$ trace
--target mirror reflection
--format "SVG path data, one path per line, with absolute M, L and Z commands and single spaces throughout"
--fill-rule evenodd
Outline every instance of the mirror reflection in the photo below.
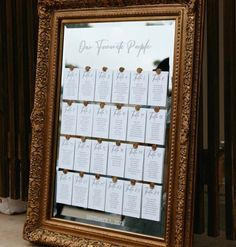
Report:
M 135 233 L 158 237 L 164 237 L 166 200 L 166 187 L 168 172 L 168 135 L 170 122 L 172 81 L 175 34 L 175 21 L 170 20 L 140 21 L 64 24 L 61 82 L 60 106 L 57 147 L 56 174 L 53 217 Z

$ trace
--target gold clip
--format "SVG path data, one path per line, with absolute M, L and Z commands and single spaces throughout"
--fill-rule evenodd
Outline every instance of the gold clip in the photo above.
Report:
M 125 68 L 124 67 L 120 67 L 119 70 L 121 73 L 124 72 Z
M 159 106 L 155 106 L 157 107 L 154 107 L 154 110 L 156 113 L 160 111 L 160 107 Z
M 76 67 L 75 66 L 71 64 L 70 66 L 69 64 L 69 67 L 70 71 L 74 71 L 72 70 Z
M 82 179 L 84 176 L 84 172 L 79 172 L 79 175 Z
M 142 74 L 143 69 L 139 67 L 140 68 L 137 68 L 136 72 L 140 74 L 141 72 Z
M 117 181 L 117 177 L 113 176 L 112 179 L 113 183 L 116 183 Z
M 108 68 L 104 66 L 102 69 L 104 73 L 105 72 L 109 69 Z
M 81 141 L 84 142 L 86 141 L 86 137 L 81 137 Z
M 157 145 L 155 144 L 152 145 L 152 150 L 155 151 L 156 151 L 157 147 Z
M 158 75 L 161 74 L 161 70 L 162 69 L 158 68 L 157 67 L 156 72 Z
M 119 111 L 122 107 L 122 104 L 117 104 L 116 106 Z
M 97 143 L 101 144 L 102 143 L 102 139 L 100 138 L 96 140 L 99 142 Z
M 100 175 L 98 174 L 96 174 L 95 177 L 98 181 L 100 179 Z
M 121 142 L 120 141 L 116 141 L 116 145 L 119 146 L 121 145 Z
M 133 180 L 130 180 L 131 185 L 133 185 L 133 187 L 136 183 L 136 180 L 132 179 Z
M 154 189 L 155 185 L 152 181 L 150 184 L 150 188 L 153 189 Z
M 63 171 L 64 174 L 67 174 L 68 172 L 67 168 L 66 170 L 65 168 Z
M 139 111 L 141 107 L 140 105 L 136 105 L 135 108 L 136 111 Z
M 100 102 L 100 108 L 103 109 L 105 105 L 105 103 L 104 102 Z
M 67 104 L 70 106 L 71 106 L 73 102 L 74 101 L 70 100 L 66 102 L 68 103 Z
M 139 144 L 138 143 L 134 143 L 133 146 L 134 149 L 137 149 Z
M 90 66 L 86 66 L 85 69 L 86 72 L 90 72 L 88 71 L 92 68 Z
M 88 105 L 88 101 L 84 101 L 83 103 L 85 107 Z
M 71 138 L 69 137 L 71 136 L 67 135 L 65 136 L 66 140 L 69 140 Z

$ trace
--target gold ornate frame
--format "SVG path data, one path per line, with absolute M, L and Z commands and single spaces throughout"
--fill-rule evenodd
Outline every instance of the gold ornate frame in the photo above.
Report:
M 29 199 L 27 217 L 24 229 L 24 239 L 36 243 L 46 244 L 52 246 L 162 246 L 192 246 L 193 201 L 196 140 L 196 129 L 201 55 L 204 0 L 102 0 L 98 1 L 90 0 L 85 1 L 67 0 L 39 0 L 38 11 L 40 20 L 39 31 L 36 84 L 34 108 L 31 117 L 33 131 L 32 136 Z M 52 199 L 52 179 L 54 171 L 53 163 L 55 158 L 53 156 L 56 137 L 54 126 L 57 118 L 59 87 L 59 68 L 61 28 L 61 22 L 66 19 L 95 20 L 139 20 L 143 18 L 157 18 L 166 17 L 176 20 L 177 27 L 176 34 L 173 83 L 172 121 L 170 128 L 168 182 L 166 220 L 165 234 L 163 239 L 154 238 L 143 235 L 133 234 L 101 229 L 97 227 L 84 225 L 61 220 L 51 217 Z

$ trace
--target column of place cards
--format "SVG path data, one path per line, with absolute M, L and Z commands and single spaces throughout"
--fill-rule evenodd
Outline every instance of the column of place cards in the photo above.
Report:
M 61 168 L 72 170 L 74 165 L 74 157 L 75 143 L 76 139 L 74 138 L 70 138 L 68 139 L 62 136 L 60 138 L 59 150 L 58 167 Z
M 69 172 L 65 173 L 62 171 L 58 171 L 57 174 L 57 178 L 56 197 L 56 202 L 59 203 L 70 205 L 71 205 L 72 195 L 73 177 L 73 173 Z
M 76 171 L 89 172 L 90 166 L 90 161 L 91 151 L 92 141 L 88 139 L 86 139 L 76 138 L 75 144 L 75 148 L 74 165 L 74 170 Z
M 76 133 L 76 128 L 77 114 L 78 104 L 76 103 L 69 104 L 65 102 L 63 102 L 62 104 L 62 108 L 61 125 L 61 134 L 71 135 L 75 135 Z
M 73 188 L 72 201 L 72 205 L 84 208 L 87 208 L 88 204 L 89 187 L 89 183 L 90 175 L 74 173 L 73 184 Z
M 66 68 L 64 69 L 63 86 L 63 99 L 72 100 L 77 100 L 78 98 L 79 80 L 79 69 L 77 68 Z

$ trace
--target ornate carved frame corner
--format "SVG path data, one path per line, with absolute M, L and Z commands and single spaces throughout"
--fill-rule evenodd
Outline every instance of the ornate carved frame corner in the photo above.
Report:
M 102 0 L 98 1 L 92 0 L 81 1 L 73 0 L 38 0 L 39 23 L 38 46 L 36 82 L 34 108 L 31 116 L 32 126 L 31 163 L 29 183 L 29 196 L 27 218 L 24 228 L 24 239 L 36 243 L 46 244 L 52 246 L 141 246 L 167 246 L 171 247 L 178 246 L 192 246 L 193 198 L 195 162 L 198 102 L 202 44 L 204 0 Z M 170 134 L 168 180 L 166 222 L 165 235 L 163 239 L 155 239 L 144 236 L 140 237 L 118 233 L 108 230 L 105 238 L 95 226 L 90 228 L 73 223 L 61 221 L 51 217 L 52 202 L 50 198 L 51 190 L 51 175 L 53 171 L 52 162 L 54 158 L 51 154 L 55 138 L 53 128 L 56 117 L 55 113 L 57 109 L 58 73 L 58 68 L 60 52 L 60 23 L 65 19 L 79 17 L 83 19 L 130 18 L 137 19 L 141 17 L 150 17 L 163 16 L 173 18 L 177 21 L 173 82 L 172 122 Z

